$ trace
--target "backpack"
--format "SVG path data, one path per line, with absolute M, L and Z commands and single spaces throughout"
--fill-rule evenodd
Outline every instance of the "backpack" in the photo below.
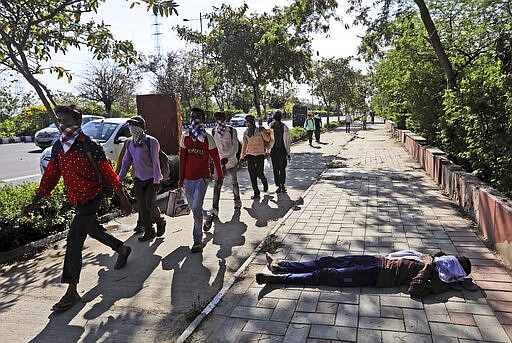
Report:
M 167 154 L 160 149 L 159 152 L 159 158 L 160 170 L 163 177 L 161 181 L 165 181 L 169 179 L 170 175 L 170 171 L 169 158 Z M 148 148 L 150 152 L 150 141 L 148 137 L 146 139 L 146 144 Z
M 238 149 L 236 155 L 237 161 L 240 161 L 240 158 L 242 149 L 242 145 L 240 141 L 240 140 L 237 139 L 238 145 Z M 231 126 L 229 126 L 231 138 L 232 140 L 234 133 L 234 128 Z M 214 136 L 216 131 L 214 127 L 212 130 L 212 136 Z

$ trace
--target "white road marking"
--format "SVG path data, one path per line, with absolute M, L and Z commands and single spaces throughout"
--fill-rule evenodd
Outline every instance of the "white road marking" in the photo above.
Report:
M 26 176 L 25 176 L 14 178 L 2 180 L 0 180 L 6 183 L 9 182 L 16 181 L 24 179 L 32 178 L 37 176 L 41 176 L 41 174 L 34 174 Z

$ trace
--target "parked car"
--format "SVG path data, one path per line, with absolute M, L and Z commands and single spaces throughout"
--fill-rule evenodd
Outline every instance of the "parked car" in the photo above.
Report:
M 236 126 L 245 126 L 247 125 L 245 117 L 249 114 L 241 113 L 240 113 L 235 115 L 234 115 L 229 122 L 229 125 Z
M 54 123 L 52 123 L 47 127 L 35 133 L 35 143 L 39 148 L 44 149 L 52 145 L 59 138 L 61 133 Z M 104 116 L 90 115 L 82 115 L 82 126 L 91 121 L 99 119 L 104 119 Z
M 108 159 L 112 161 L 117 161 L 123 145 L 124 141 L 131 136 L 128 127 L 127 120 L 130 118 L 103 118 L 105 119 L 93 120 L 82 126 L 82 131 L 92 139 L 101 144 Z M 40 159 L 40 168 L 42 175 L 44 171 L 50 160 L 52 147 L 49 147 L 44 150 Z

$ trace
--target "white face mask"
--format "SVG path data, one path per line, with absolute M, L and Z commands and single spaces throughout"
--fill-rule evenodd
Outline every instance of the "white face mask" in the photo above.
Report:
M 132 136 L 135 143 L 140 144 L 141 142 L 142 137 L 144 133 L 144 131 L 141 127 L 135 126 L 129 126 L 129 129 L 130 133 Z

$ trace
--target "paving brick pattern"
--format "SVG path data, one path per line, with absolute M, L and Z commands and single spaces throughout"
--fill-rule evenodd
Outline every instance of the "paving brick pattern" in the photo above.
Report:
M 510 342 L 512 335 L 512 278 L 493 255 L 479 239 L 472 223 L 460 215 L 453 203 L 442 194 L 434 183 L 411 158 L 403 147 L 379 124 L 375 124 L 367 131 L 359 131 L 337 158 L 345 167 L 327 170 L 319 181 L 306 193 L 303 203 L 285 219 L 276 232 L 278 238 L 283 244 L 275 256 L 279 258 L 294 260 L 306 260 L 323 256 L 350 254 L 385 254 L 398 250 L 410 249 L 431 253 L 441 250 L 449 254 L 464 254 L 471 258 L 473 265 L 473 277 L 481 288 L 477 292 L 453 291 L 421 299 L 410 299 L 405 286 L 381 289 L 366 287 L 354 288 L 282 286 L 276 285 L 260 286 L 253 279 L 257 272 L 268 272 L 263 254 L 254 259 L 245 272 L 242 294 L 236 284 L 225 296 L 219 305 L 200 325 L 189 340 L 195 342 L 392 342 Z

